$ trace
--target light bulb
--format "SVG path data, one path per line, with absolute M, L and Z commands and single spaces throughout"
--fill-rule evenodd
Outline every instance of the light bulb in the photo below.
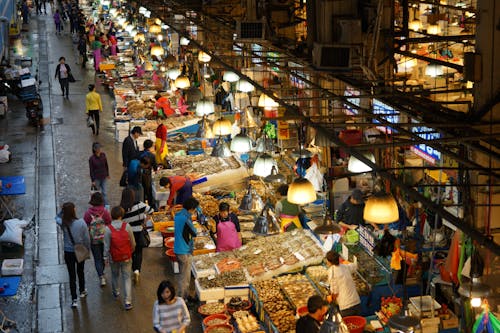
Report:
M 472 307 L 476 307 L 476 308 L 481 306 L 482 302 L 481 298 L 472 298 L 471 301 L 471 305 Z

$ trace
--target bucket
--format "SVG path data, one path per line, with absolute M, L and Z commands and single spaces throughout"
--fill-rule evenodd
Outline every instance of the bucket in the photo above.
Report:
M 343 318 L 344 323 L 346 324 L 348 328 L 350 333 L 363 333 L 365 326 L 367 322 L 365 318 L 360 316 L 348 316 Z

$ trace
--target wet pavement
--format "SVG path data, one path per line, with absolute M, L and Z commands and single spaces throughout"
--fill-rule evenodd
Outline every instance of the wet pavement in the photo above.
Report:
M 0 164 L 0 175 L 21 175 L 25 177 L 27 190 L 25 195 L 16 198 L 16 203 L 25 220 L 33 220 L 26 230 L 24 251 L 25 267 L 21 285 L 16 296 L 0 298 L 0 307 L 9 317 L 17 322 L 18 332 L 152 332 L 152 306 L 155 299 L 157 284 L 164 279 L 174 279 L 170 264 L 162 248 L 145 248 L 140 283 L 133 287 L 133 310 L 125 311 L 120 303 L 112 298 L 110 286 L 100 287 L 92 260 L 88 260 L 85 266 L 86 284 L 89 294 L 87 298 L 80 300 L 77 309 L 71 308 L 67 273 L 63 258 L 61 234 L 53 220 L 57 210 L 66 201 L 73 201 L 77 208 L 77 216 L 81 217 L 88 206 L 90 187 L 88 164 L 92 143 L 96 141 L 100 142 L 110 165 L 111 179 L 108 184 L 109 201 L 111 205 L 119 204 L 121 189 L 118 184 L 121 173 L 121 144 L 115 141 L 114 134 L 112 99 L 109 91 L 101 85 L 93 70 L 83 69 L 75 63 L 75 49 L 68 31 L 68 23 L 62 36 L 56 36 L 51 14 L 38 16 L 33 15 L 28 30 L 16 41 L 17 51 L 33 58 L 32 74 L 38 69 L 42 99 L 44 106 L 44 127 L 38 129 L 28 124 L 22 103 L 14 96 L 9 96 L 9 113 L 5 119 L 0 119 L 0 142 L 9 144 L 14 159 L 7 164 Z M 101 129 L 98 137 L 93 136 L 85 121 L 85 98 L 88 83 L 95 83 L 103 101 L 104 111 L 101 116 Z M 70 84 L 69 99 L 63 99 L 58 82 L 53 77 L 60 56 L 64 56 L 78 82 Z M 23 256 L 23 248 L 2 248 L 1 258 Z M 187 332 L 201 332 L 200 318 L 192 312 L 194 322 Z M 110 272 L 108 267 L 105 274 L 110 282 Z

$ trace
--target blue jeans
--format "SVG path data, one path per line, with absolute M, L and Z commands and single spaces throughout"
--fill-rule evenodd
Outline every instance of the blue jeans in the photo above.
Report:
M 131 304 L 131 275 L 132 271 L 131 269 L 133 261 L 129 260 L 124 262 L 110 262 L 111 269 L 112 281 L 112 290 L 116 295 L 119 291 L 119 279 L 121 274 L 122 285 L 123 289 L 123 297 L 125 304 Z
M 193 254 L 177 254 L 176 256 L 178 261 L 179 267 L 178 287 L 178 291 L 177 295 L 185 299 L 189 296 L 189 289 L 191 278 L 191 269 L 193 258 Z
M 108 205 L 107 197 L 106 193 L 106 189 L 107 179 L 105 178 L 103 179 L 95 179 L 95 181 L 94 181 L 97 188 L 101 193 L 103 196 L 105 206 L 106 205 Z
M 91 244 L 91 249 L 94 260 L 95 267 L 98 275 L 100 277 L 104 275 L 104 269 L 105 265 L 103 256 L 104 248 L 104 244 L 102 243 L 99 243 L 95 244 Z

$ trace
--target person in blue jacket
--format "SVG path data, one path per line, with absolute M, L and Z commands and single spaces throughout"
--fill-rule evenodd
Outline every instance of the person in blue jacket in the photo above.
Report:
M 195 198 L 191 197 L 183 202 L 183 209 L 176 214 L 174 218 L 174 252 L 176 255 L 179 265 L 178 288 L 178 295 L 186 300 L 191 301 L 189 294 L 189 289 L 191 278 L 191 269 L 194 245 L 194 238 L 197 234 L 196 229 L 192 221 L 192 216 L 197 210 L 199 203 Z

